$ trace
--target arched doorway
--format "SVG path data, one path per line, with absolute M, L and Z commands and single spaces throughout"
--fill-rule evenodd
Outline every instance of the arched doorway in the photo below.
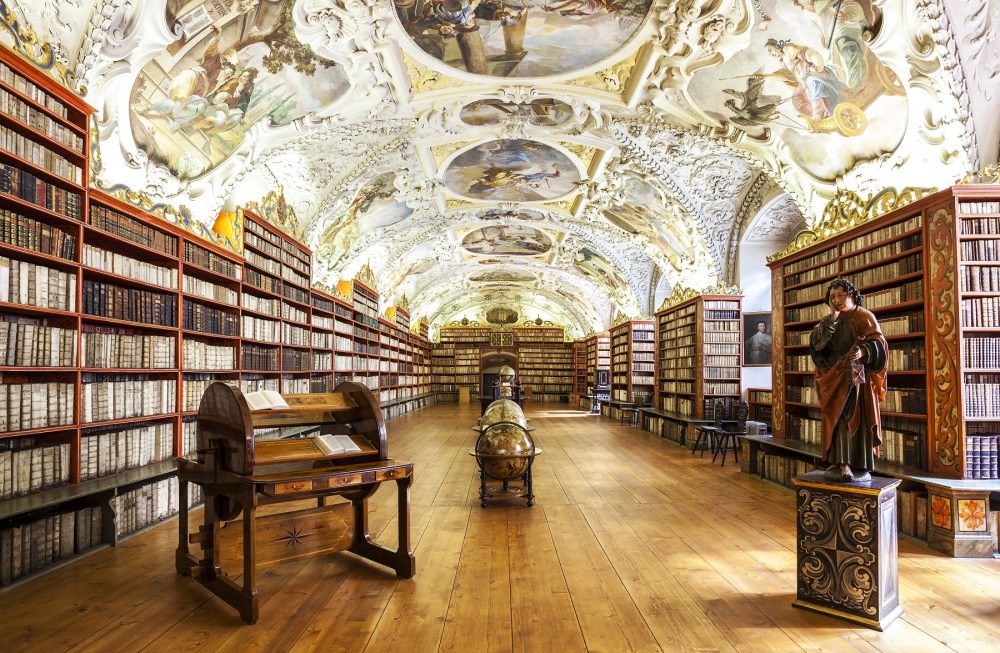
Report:
M 480 353 L 481 386 L 480 395 L 483 409 L 495 400 L 494 383 L 499 380 L 499 370 L 506 364 L 517 370 L 517 354 L 514 349 L 483 349 Z

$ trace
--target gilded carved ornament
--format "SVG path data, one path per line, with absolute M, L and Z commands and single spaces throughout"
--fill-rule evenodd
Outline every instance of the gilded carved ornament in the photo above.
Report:
M 841 190 L 825 207 L 822 220 L 815 228 L 802 230 L 784 250 L 768 257 L 769 263 L 788 256 L 831 238 L 843 232 L 871 221 L 894 210 L 909 204 L 936 191 L 936 188 L 921 188 L 907 187 L 898 192 L 895 188 L 887 188 L 864 200 L 853 191 Z
M 699 291 L 695 289 L 678 285 L 674 287 L 670 295 L 665 298 L 657 312 L 662 311 L 666 309 L 683 303 L 704 295 L 721 295 L 740 296 L 744 293 L 741 288 L 720 282 L 706 287 Z
M 979 184 L 996 185 L 1000 184 L 1000 162 L 998 162 L 980 169 L 980 170 L 968 173 L 960 179 L 956 181 L 956 185 L 964 185 Z
M 365 262 L 355 276 L 355 279 L 369 288 L 377 291 L 376 278 L 368 262 Z
M 277 191 L 272 190 L 267 193 L 260 202 L 251 201 L 246 204 L 246 208 L 252 211 L 273 226 L 277 228 L 301 243 L 305 241 L 304 229 L 296 214 L 295 209 L 285 200 L 283 185 L 279 185 Z

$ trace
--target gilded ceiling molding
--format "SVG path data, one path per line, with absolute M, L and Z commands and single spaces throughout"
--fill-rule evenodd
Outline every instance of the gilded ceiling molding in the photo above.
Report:
M 436 172 L 440 170 L 445 161 L 454 154 L 470 145 L 477 142 L 482 139 L 475 139 L 473 140 L 466 140 L 456 141 L 434 145 L 429 148 L 436 165 Z
M 378 292 L 377 279 L 368 262 L 364 263 L 356 274 L 354 278 L 369 288 Z
M 769 263 L 781 259 L 833 237 L 852 228 L 859 226 L 935 192 L 936 188 L 919 188 L 907 187 L 899 191 L 894 188 L 887 188 L 874 195 L 864 199 L 851 190 L 841 190 L 827 205 L 821 221 L 815 228 L 801 231 L 785 249 L 767 258 Z
M 621 97 L 623 101 L 630 77 L 635 70 L 640 49 L 636 49 L 631 55 L 611 66 L 592 74 L 565 82 L 567 84 L 573 86 L 581 86 L 601 91 L 606 91 Z
M 86 95 L 88 89 L 81 84 L 75 72 L 69 69 L 69 63 L 61 52 L 59 44 L 51 44 L 40 40 L 34 30 L 20 20 L 6 1 L 0 0 L 0 30 L 6 31 L 12 39 L 12 49 L 28 61 L 79 95 Z

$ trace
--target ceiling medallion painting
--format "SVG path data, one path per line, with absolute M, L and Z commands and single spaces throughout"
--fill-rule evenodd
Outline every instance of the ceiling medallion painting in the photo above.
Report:
M 572 191 L 580 180 L 579 170 L 566 155 L 553 147 L 533 140 L 512 139 L 490 141 L 476 146 L 458 155 L 451 163 L 445 173 L 445 184 L 453 193 L 477 200 L 508 201 L 543 201 L 563 196 Z
M 510 270 L 492 270 L 475 274 L 469 277 L 470 281 L 479 282 L 522 282 L 520 283 L 535 281 L 535 276 L 531 274 Z
M 608 261 L 600 254 L 587 247 L 583 247 L 576 253 L 575 264 L 580 271 L 613 294 L 621 292 L 627 287 L 627 283 Z
M 622 47 L 640 27 L 652 4 L 652 0 L 593 1 L 589 0 L 533 0 L 515 3 L 493 0 L 474 2 L 466 0 L 395 0 L 396 12 L 405 31 L 422 50 L 454 69 L 481 75 L 523 78 L 556 75 L 585 68 L 604 59 Z
M 485 320 L 491 324 L 503 326 L 517 323 L 519 316 L 518 312 L 511 308 L 498 306 L 488 309 L 485 313 Z
M 498 208 L 484 211 L 477 216 L 479 220 L 488 221 L 509 220 L 532 221 L 541 221 L 545 219 L 543 212 L 527 209 L 509 210 Z
M 628 233 L 641 235 L 650 241 L 667 256 L 675 256 L 684 253 L 690 249 L 690 243 L 682 242 L 676 232 L 678 225 L 672 223 L 675 219 L 673 212 L 666 209 L 659 194 L 649 183 L 631 176 L 626 179 L 624 190 L 624 200 L 603 211 L 603 215 L 613 224 Z
M 335 259 L 347 252 L 355 241 L 362 236 L 374 230 L 397 224 L 411 215 L 413 211 L 410 207 L 395 198 L 397 192 L 395 185 L 396 172 L 387 172 L 379 175 L 361 187 L 343 215 L 324 231 L 321 239 L 325 246 L 324 250 L 329 251 Z M 328 262 L 332 265 L 336 260 Z
M 459 116 L 461 121 L 472 126 L 485 126 L 496 125 L 506 120 L 514 119 L 523 120 L 532 125 L 546 127 L 555 127 L 563 124 L 574 116 L 574 109 L 564 102 L 550 98 L 533 100 L 526 103 L 518 103 L 495 99 L 478 100 L 462 107 Z
M 292 22 L 293 0 L 252 2 L 207 3 L 178 16 L 187 3 L 171 0 L 167 7 L 167 23 L 184 29 L 182 38 L 168 46 L 139 72 L 130 95 L 131 128 L 134 139 L 152 159 L 164 165 L 181 180 L 195 179 L 214 168 L 240 146 L 252 126 L 265 119 L 276 125 L 286 125 L 305 114 L 320 112 L 349 90 L 349 82 L 342 68 L 318 56 L 296 39 Z
M 722 64 L 695 74 L 688 90 L 701 107 L 719 107 L 722 111 L 708 113 L 721 122 L 731 122 L 751 135 L 764 138 L 770 129 L 785 145 L 789 157 L 816 179 L 832 181 L 858 163 L 894 151 L 903 138 L 907 122 L 908 103 L 905 89 L 898 75 L 872 51 L 870 45 L 885 27 L 881 11 L 872 0 L 795 0 L 791 2 L 761 1 L 765 15 L 772 16 L 752 32 L 750 45 Z
M 470 253 L 491 256 L 499 255 L 528 256 L 543 254 L 549 251 L 552 246 L 552 241 L 544 232 L 530 227 L 518 226 L 505 226 L 499 225 L 479 228 L 466 235 L 462 241 L 462 247 Z

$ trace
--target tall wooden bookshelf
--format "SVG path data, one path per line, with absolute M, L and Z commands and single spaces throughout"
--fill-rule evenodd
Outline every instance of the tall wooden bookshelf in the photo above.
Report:
M 512 328 L 513 339 L 518 355 L 518 375 L 523 393 L 536 402 L 552 402 L 567 401 L 574 388 L 575 362 L 573 344 L 565 342 L 565 330 L 561 327 L 529 326 Z
M 696 295 L 666 306 L 656 313 L 657 335 L 657 365 L 659 406 L 661 410 L 699 419 L 704 418 L 706 403 L 717 399 L 728 398 L 738 399 L 741 395 L 741 307 L 742 297 L 731 295 Z
M 610 331 L 611 365 L 611 398 L 615 401 L 639 403 L 647 401 L 651 402 L 655 389 L 655 357 L 656 339 L 655 322 L 651 320 L 629 320 L 614 326 Z
M 750 388 L 747 391 L 747 398 L 749 409 L 748 419 L 754 421 L 762 422 L 770 426 L 772 423 L 773 404 L 772 397 L 772 389 Z
M 575 402 L 582 396 L 588 394 L 587 375 L 588 368 L 587 345 L 587 340 L 578 340 L 573 343 L 574 375 L 573 393 L 576 397 Z
M 491 328 L 477 325 L 454 325 L 443 327 L 439 330 L 438 342 L 434 348 L 434 365 L 441 375 L 434 379 L 434 386 L 445 395 L 439 395 L 440 400 L 457 400 L 459 390 L 465 388 L 471 400 L 477 400 L 480 390 L 480 347 L 490 343 Z M 452 391 L 444 390 L 450 386 Z
M 592 335 L 586 339 L 587 355 L 587 386 L 591 388 L 610 387 L 610 370 L 611 366 L 610 335 L 606 333 Z
M 808 345 L 809 332 L 829 310 L 824 303 L 826 286 L 837 277 L 850 279 L 864 295 L 864 305 L 876 315 L 889 344 L 888 394 L 882 405 L 883 439 L 876 471 L 926 483 L 931 507 L 927 536 L 931 545 L 955 555 L 977 555 L 993 545 L 989 536 L 989 494 L 1000 490 L 993 461 L 1000 424 L 1000 313 L 995 308 L 1000 305 L 1000 189 L 996 186 L 956 186 L 938 192 L 771 263 L 775 345 L 772 404 L 775 447 L 763 447 L 749 469 L 785 483 L 797 465 L 771 462 L 772 457 L 815 462 L 821 458 L 820 418 Z M 987 518 L 973 527 L 961 518 L 962 510 L 983 510 Z

